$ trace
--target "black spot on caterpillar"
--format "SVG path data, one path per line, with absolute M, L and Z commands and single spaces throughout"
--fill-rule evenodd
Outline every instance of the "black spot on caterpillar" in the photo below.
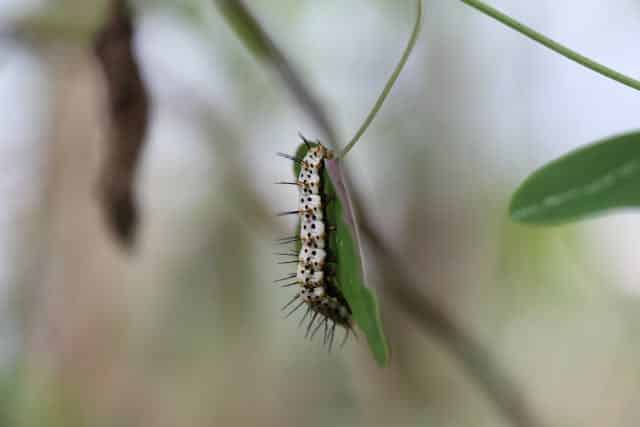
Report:
M 340 288 L 335 272 L 335 268 L 329 268 L 327 259 L 335 260 L 337 247 L 331 235 L 336 225 L 329 223 L 331 216 L 327 212 L 332 199 L 329 193 L 328 176 L 324 170 L 324 160 L 333 156 L 332 152 L 319 142 L 310 142 L 301 136 L 303 142 L 298 149 L 295 156 L 279 153 L 278 155 L 294 162 L 295 181 L 278 183 L 298 186 L 298 209 L 285 212 L 279 215 L 295 214 L 299 217 L 296 236 L 279 239 L 276 243 L 295 244 L 295 251 L 277 255 L 297 258 L 282 264 L 297 264 L 297 271 L 286 276 L 276 282 L 291 281 L 282 286 L 295 287 L 296 293 L 282 309 L 287 311 L 286 318 L 302 308 L 306 309 L 300 321 L 300 325 L 307 321 L 305 337 L 312 339 L 323 328 L 323 342 L 331 351 L 337 325 L 345 329 L 343 346 L 352 331 L 355 337 L 352 311 Z

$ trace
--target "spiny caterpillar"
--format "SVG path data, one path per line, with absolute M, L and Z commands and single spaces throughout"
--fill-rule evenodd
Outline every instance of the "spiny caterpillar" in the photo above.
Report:
M 300 326 L 310 316 L 305 335 L 311 338 L 324 326 L 324 342 L 331 350 L 337 324 L 345 329 L 344 344 L 354 327 L 352 311 L 341 290 L 335 274 L 336 246 L 332 234 L 335 230 L 335 225 L 327 222 L 329 218 L 328 211 L 335 198 L 327 175 L 324 169 L 324 160 L 333 158 L 333 153 L 319 142 L 312 143 L 300 135 L 303 142 L 295 156 L 279 153 L 280 156 L 294 161 L 295 182 L 282 182 L 278 184 L 292 184 L 299 188 L 298 209 L 281 213 L 280 215 L 294 214 L 299 217 L 297 235 L 278 240 L 278 243 L 287 244 L 295 243 L 296 251 L 277 255 L 293 257 L 294 260 L 281 262 L 281 264 L 297 264 L 297 271 L 277 281 L 294 281 L 283 286 L 296 286 L 296 295 L 283 307 L 284 311 L 293 304 L 298 302 L 286 317 L 288 317 L 302 307 L 306 305 L 306 311 L 300 321 Z
M 297 264 L 297 271 L 277 281 L 294 281 L 283 286 L 296 286 L 297 294 L 284 306 L 283 310 L 297 302 L 287 317 L 305 305 L 307 309 L 301 320 L 300 325 L 311 315 L 306 334 L 312 338 L 324 325 L 324 341 L 331 349 L 337 325 L 345 329 L 344 343 L 357 324 L 359 330 L 363 332 L 374 357 L 380 366 L 387 366 L 389 358 L 389 348 L 382 327 L 377 300 L 374 292 L 366 284 L 355 209 L 348 185 L 348 176 L 341 162 L 361 138 L 379 111 L 405 65 L 418 38 L 422 20 L 422 0 L 416 0 L 416 18 L 412 33 L 400 59 L 369 113 L 352 138 L 342 149 L 335 154 L 319 142 L 311 143 L 301 135 L 302 143 L 294 156 L 278 153 L 283 157 L 294 161 L 295 182 L 280 182 L 295 185 L 299 188 L 298 209 L 281 215 L 294 214 L 298 216 L 299 229 L 297 235 L 279 240 L 283 244 L 295 244 L 296 251 L 278 254 L 294 258 L 281 264 Z M 306 108 L 328 137 L 332 147 L 337 146 L 337 138 L 321 111 L 315 108 Z M 309 107 L 307 99 L 302 103 Z M 276 66 L 281 71 L 287 68 Z M 304 87 L 298 82 L 299 89 Z

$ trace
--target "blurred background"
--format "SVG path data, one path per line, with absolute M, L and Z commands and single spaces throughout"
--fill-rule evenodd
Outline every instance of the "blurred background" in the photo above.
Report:
M 292 208 L 295 189 L 271 184 L 291 177 L 291 165 L 274 154 L 295 151 L 298 131 L 313 139 L 320 136 L 278 79 L 247 51 L 209 0 L 141 0 L 137 2 L 135 49 L 152 102 L 151 121 L 135 184 L 142 214 L 135 250 L 126 252 L 108 229 L 96 195 L 108 124 L 103 77 L 91 49 L 92 36 L 104 20 L 104 0 L 0 0 L 0 426 L 218 426 L 317 426 L 500 426 L 509 424 L 441 342 L 430 337 L 380 291 L 382 314 L 393 355 L 390 368 L 378 369 L 361 338 L 329 354 L 319 341 L 306 341 L 295 317 L 285 320 L 279 310 L 293 292 L 270 284 L 291 271 L 275 262 L 273 240 L 291 233 L 294 223 L 274 213 Z M 637 252 L 640 240 L 639 214 L 624 212 L 570 226 L 543 228 L 516 226 L 505 217 L 509 195 L 530 171 L 571 149 L 603 137 L 637 128 L 640 97 L 631 90 L 569 62 L 458 2 L 426 1 L 424 27 L 419 43 L 381 113 L 347 160 L 357 190 L 378 233 L 393 247 L 418 287 L 487 347 L 542 421 L 555 426 L 636 426 L 640 421 L 640 309 Z M 403 49 L 413 21 L 414 1 L 354 0 L 251 0 L 248 5 L 324 103 L 345 142 L 371 107 Z M 639 76 L 640 2 L 635 0 L 491 1 L 493 5 L 584 54 L 632 76 Z M 386 261 L 370 254 L 366 261 L 370 286 L 382 289 L 379 271 Z

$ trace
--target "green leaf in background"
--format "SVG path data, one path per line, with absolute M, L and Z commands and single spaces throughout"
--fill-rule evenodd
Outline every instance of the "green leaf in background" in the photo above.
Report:
M 377 300 L 373 290 L 367 287 L 364 281 L 363 266 L 356 224 L 350 200 L 341 169 L 342 162 L 338 159 L 325 160 L 325 167 L 323 171 L 323 199 L 327 200 L 326 213 L 327 223 L 336 227 L 335 231 L 329 233 L 330 238 L 327 243 L 329 251 L 336 259 L 336 278 L 339 286 L 352 311 L 354 321 L 365 336 L 371 351 L 375 359 L 380 366 L 387 366 L 389 358 L 389 349 L 382 327 Z M 302 143 L 296 152 L 296 158 L 303 158 L 309 148 Z M 294 170 L 297 177 L 299 172 L 299 166 L 295 165 Z
M 543 167 L 527 178 L 514 194 L 509 209 L 511 218 L 519 222 L 535 224 L 558 224 L 573 221 L 598 214 L 614 208 L 640 206 L 640 131 L 608 138 L 572 152 Z

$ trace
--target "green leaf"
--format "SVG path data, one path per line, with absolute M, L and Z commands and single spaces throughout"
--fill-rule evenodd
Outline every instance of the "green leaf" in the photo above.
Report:
M 374 291 L 365 285 L 362 260 L 356 223 L 348 191 L 342 172 L 342 163 L 339 159 L 325 160 L 325 167 L 323 171 L 323 197 L 327 201 L 326 213 L 327 223 L 336 227 L 335 231 L 330 233 L 328 244 L 329 251 L 336 259 L 336 277 L 339 286 L 352 311 L 354 321 L 365 336 L 374 358 L 380 366 L 387 366 L 389 358 L 389 348 L 382 327 L 377 300 Z M 302 158 L 308 149 L 303 143 L 296 152 L 296 158 Z M 294 167 L 297 176 L 300 167 Z
M 355 322 L 364 333 L 374 357 L 380 366 L 387 366 L 389 357 L 389 349 L 382 327 L 377 300 L 373 290 L 365 285 L 362 259 L 358 237 L 357 228 L 347 188 L 341 170 L 341 163 L 339 159 L 325 161 L 325 193 L 333 201 L 328 204 L 327 211 L 328 222 L 336 225 L 336 232 L 331 235 L 330 247 L 336 248 L 334 252 L 337 258 L 337 280 L 342 291 L 352 310 Z
M 640 131 L 608 138 L 572 152 L 539 169 L 524 181 L 514 194 L 509 209 L 511 218 L 519 222 L 535 224 L 560 224 L 599 214 L 614 208 L 640 206 Z

